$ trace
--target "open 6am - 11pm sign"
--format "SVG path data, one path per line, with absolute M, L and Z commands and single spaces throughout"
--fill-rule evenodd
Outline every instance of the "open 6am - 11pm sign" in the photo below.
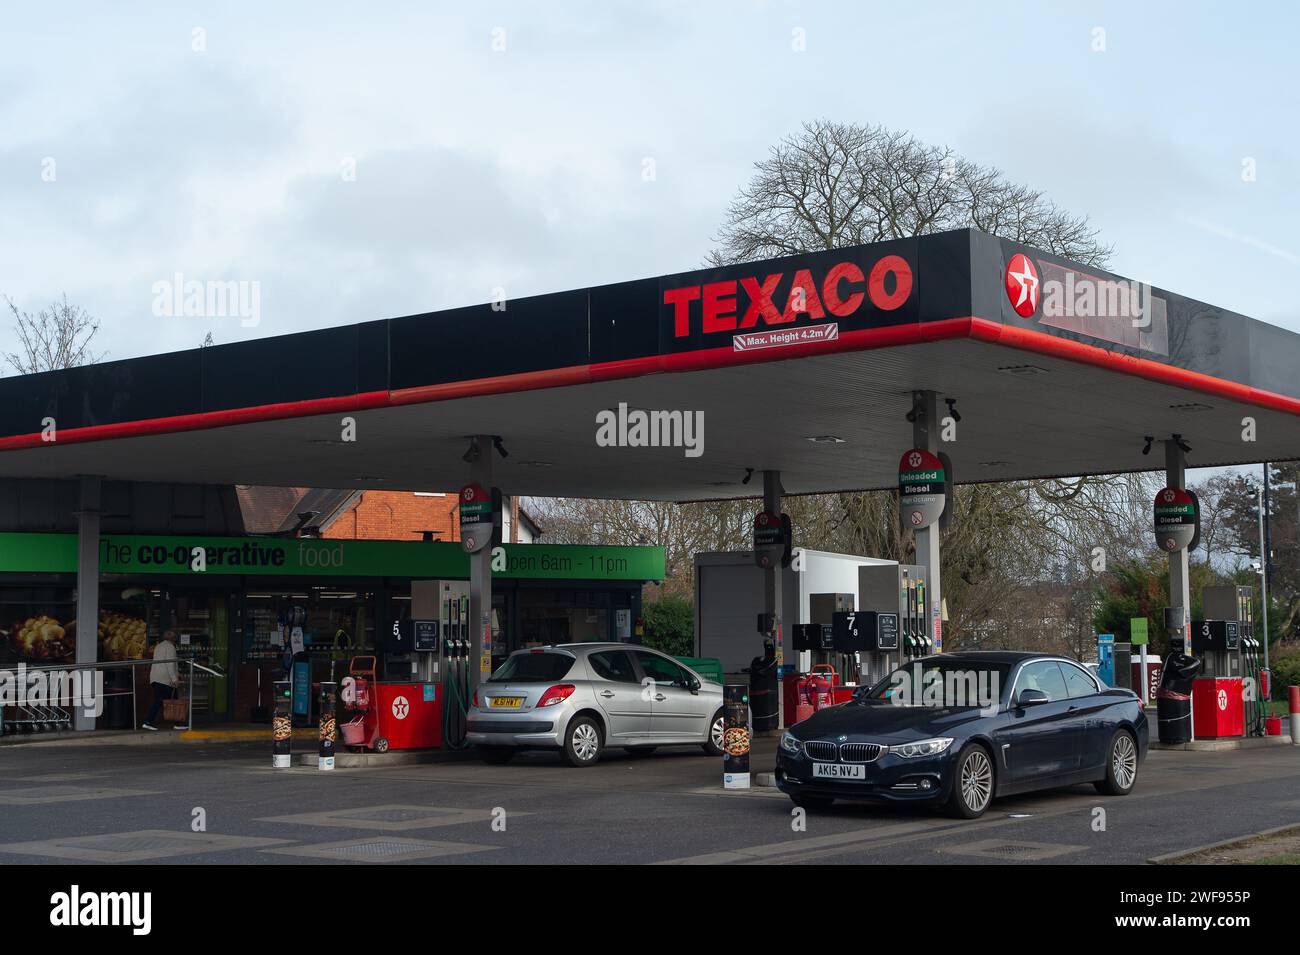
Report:
M 899 466 L 900 517 L 903 528 L 918 530 L 929 526 L 939 519 L 944 510 L 946 495 L 945 483 L 946 475 L 943 463 L 935 454 L 920 448 L 913 448 L 903 454 Z

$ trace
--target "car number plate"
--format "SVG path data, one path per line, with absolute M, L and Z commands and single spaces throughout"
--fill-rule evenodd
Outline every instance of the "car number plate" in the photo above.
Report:
M 522 707 L 524 697 L 492 697 L 491 702 L 492 708 L 518 709 Z
M 858 765 L 831 763 L 815 763 L 813 765 L 813 777 L 818 778 L 845 779 L 850 780 L 865 780 L 866 776 L 864 765 Z

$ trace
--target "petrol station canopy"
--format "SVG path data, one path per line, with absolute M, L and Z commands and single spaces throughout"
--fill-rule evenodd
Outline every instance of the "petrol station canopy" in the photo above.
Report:
M 0 475 L 42 479 L 91 474 L 115 480 L 446 491 L 465 483 L 467 435 L 499 435 L 510 456 L 494 461 L 493 482 L 507 494 L 674 500 L 732 498 L 760 494 L 762 481 L 741 485 L 747 469 L 778 469 L 786 494 L 895 486 L 900 453 L 912 446 L 911 392 L 930 389 L 955 402 L 960 421 L 948 450 L 958 483 L 1164 469 L 1159 440 L 1182 434 L 1193 467 L 1300 458 L 1300 335 L 1006 240 L 964 230 L 563 292 L 0 380 Z M 602 447 L 596 443 L 597 415 L 622 405 L 629 410 L 703 412 L 703 454 L 692 458 L 680 447 Z M 341 440 L 344 417 L 355 418 L 356 441 Z

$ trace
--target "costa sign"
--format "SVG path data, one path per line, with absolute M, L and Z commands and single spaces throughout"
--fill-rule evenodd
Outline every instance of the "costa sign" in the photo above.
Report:
M 944 510 L 946 499 L 946 474 L 944 464 L 938 456 L 924 449 L 914 447 L 903 454 L 899 466 L 900 517 L 903 527 L 918 530 L 929 526 L 939 519 Z
M 1153 510 L 1153 527 L 1158 545 L 1163 550 L 1171 552 L 1187 548 L 1196 536 L 1198 521 L 1198 509 L 1195 497 L 1186 490 L 1166 487 L 1156 494 Z
M 735 333 L 764 326 L 782 326 L 804 319 L 848 318 L 861 311 L 865 302 L 882 311 L 896 311 L 908 301 L 914 286 L 913 268 L 904 257 L 891 253 L 880 258 L 867 270 L 854 261 L 841 261 L 825 269 L 807 268 L 665 289 L 662 303 L 672 309 L 673 336 L 679 339 L 698 334 Z

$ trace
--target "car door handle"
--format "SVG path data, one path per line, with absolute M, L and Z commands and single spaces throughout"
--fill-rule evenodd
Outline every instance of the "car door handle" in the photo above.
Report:
M 602 691 L 599 695 L 604 698 L 611 698 L 615 695 L 612 691 L 606 690 L 607 691 Z
M 654 698 L 655 702 L 663 702 L 667 699 L 664 695 L 660 694 L 656 694 Z

